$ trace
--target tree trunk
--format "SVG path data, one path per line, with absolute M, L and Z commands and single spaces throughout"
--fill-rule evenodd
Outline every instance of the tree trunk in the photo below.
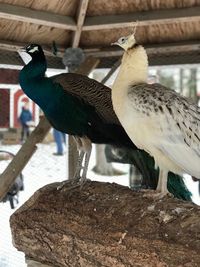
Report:
M 128 188 L 115 184 L 92 182 L 87 182 L 83 188 L 70 188 L 70 183 L 61 190 L 57 190 L 59 183 L 49 184 L 38 191 L 21 207 L 12 215 L 10 220 L 13 239 L 13 243 L 17 249 L 24 252 L 27 257 L 35 261 L 55 267 L 100 267 L 111 266 L 120 267 L 143 266 L 154 267 L 179 266 L 196 267 L 200 266 L 200 256 L 199 252 L 200 242 L 200 208 L 192 204 L 169 197 L 161 199 L 146 196 L 142 193 L 134 192 Z

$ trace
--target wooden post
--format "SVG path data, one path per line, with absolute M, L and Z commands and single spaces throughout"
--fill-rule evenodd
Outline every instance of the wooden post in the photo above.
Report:
M 50 129 L 51 127 L 49 123 L 45 117 L 42 117 L 38 125 L 23 145 L 11 162 L 0 176 L 0 201 L 4 197 L 9 190 L 13 183 L 17 177 L 21 172 L 28 162 L 36 150 L 37 148 L 36 144 L 42 141 Z

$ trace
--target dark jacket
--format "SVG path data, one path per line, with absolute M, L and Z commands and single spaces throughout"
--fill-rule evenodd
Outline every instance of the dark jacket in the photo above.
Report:
M 28 126 L 27 123 L 27 122 L 32 120 L 32 115 L 30 111 L 31 110 L 28 110 L 24 108 L 23 108 L 19 118 L 19 120 L 23 126 Z

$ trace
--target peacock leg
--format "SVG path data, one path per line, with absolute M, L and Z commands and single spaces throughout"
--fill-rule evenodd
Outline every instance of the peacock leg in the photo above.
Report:
M 60 190 L 64 188 L 66 184 L 67 187 L 69 183 L 70 184 L 72 185 L 69 188 L 69 189 L 74 188 L 80 185 L 79 180 L 80 182 L 81 176 L 81 171 L 83 167 L 82 164 L 85 153 L 84 149 L 83 151 L 82 148 L 82 142 L 80 138 L 76 136 L 73 136 L 74 139 L 76 143 L 78 152 L 79 153 L 77 161 L 76 170 L 75 168 L 75 173 L 72 179 L 69 179 L 64 181 L 59 185 L 57 189 Z
M 79 154 L 76 167 L 75 173 L 73 179 L 73 180 L 77 180 L 75 179 L 79 180 L 81 177 L 81 171 L 83 167 L 82 164 L 85 153 L 85 152 L 81 150 L 80 149 Z
M 84 184 L 87 178 L 87 174 L 89 162 L 90 157 L 92 148 L 92 144 L 90 140 L 86 137 L 81 137 L 82 147 L 81 149 L 85 152 L 85 159 L 83 167 L 83 172 L 81 176 L 80 182 L 81 186 Z
M 74 137 L 75 141 L 76 141 L 78 150 L 80 151 L 76 169 L 74 177 L 75 178 L 65 181 L 59 185 L 57 189 L 59 190 L 64 188 L 66 184 L 66 186 L 65 190 L 69 190 L 73 188 L 75 188 L 79 186 L 82 188 L 85 183 L 87 179 L 87 173 L 89 162 L 90 157 L 91 153 L 92 145 L 91 141 L 86 137 L 80 137 L 82 138 L 76 137 Z M 84 154 L 85 156 L 84 164 L 82 167 L 83 158 L 84 160 Z M 83 168 L 82 176 L 80 173 Z M 72 185 L 68 186 L 69 182 Z
M 81 186 L 83 186 L 85 182 L 87 179 L 86 175 L 87 176 L 88 167 L 91 154 L 92 146 L 90 146 L 87 150 L 85 156 L 85 163 L 84 161 L 83 171 L 80 181 Z

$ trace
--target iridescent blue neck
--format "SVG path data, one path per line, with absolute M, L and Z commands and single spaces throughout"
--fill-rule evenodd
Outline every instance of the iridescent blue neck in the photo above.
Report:
M 37 56 L 34 56 L 30 62 L 25 66 L 24 67 L 21 72 L 22 72 L 23 80 L 29 79 L 29 80 L 33 78 L 40 77 L 44 77 L 47 67 L 47 63 L 45 58 L 44 55 L 41 54 Z

